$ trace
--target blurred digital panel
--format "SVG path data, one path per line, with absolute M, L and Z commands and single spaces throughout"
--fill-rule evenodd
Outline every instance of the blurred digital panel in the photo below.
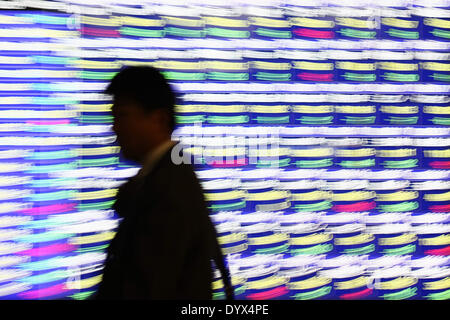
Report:
M 88 299 L 101 280 L 106 249 L 120 221 L 112 208 L 117 188 L 139 169 L 122 158 L 112 130 L 111 98 L 101 93 L 115 73 L 126 65 L 151 65 L 160 68 L 181 97 L 176 109 L 177 128 L 172 135 L 186 150 L 181 160 L 195 165 L 229 267 L 237 299 L 377 299 L 392 300 L 415 299 L 443 300 L 450 299 L 450 181 L 450 1 L 321 1 L 265 0 L 254 4 L 243 1 L 102 1 L 97 4 L 80 0 L 58 1 L 0 1 L 0 279 L 0 299 Z M 217 270 L 213 298 L 224 299 L 222 280 Z

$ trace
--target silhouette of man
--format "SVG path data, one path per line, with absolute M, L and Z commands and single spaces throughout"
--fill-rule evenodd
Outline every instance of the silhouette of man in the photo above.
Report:
M 122 220 L 115 236 L 109 245 L 102 281 L 96 294 L 92 299 L 212 299 L 212 258 L 222 273 L 228 299 L 233 299 L 233 291 L 217 239 L 216 231 L 208 215 L 208 211 L 201 186 L 191 164 L 175 164 L 171 157 L 177 153 L 174 148 L 177 143 L 170 139 L 175 125 L 174 114 L 175 96 L 169 84 L 157 69 L 150 67 L 125 67 L 113 78 L 105 92 L 113 96 L 112 112 L 114 119 L 113 128 L 124 157 L 141 165 L 140 171 L 119 188 L 114 208 Z

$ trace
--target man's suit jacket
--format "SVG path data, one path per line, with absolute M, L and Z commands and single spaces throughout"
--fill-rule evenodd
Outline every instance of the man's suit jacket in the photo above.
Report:
M 212 299 L 212 275 L 211 259 L 214 254 L 217 234 L 208 214 L 208 210 L 202 189 L 191 164 L 174 164 L 171 160 L 172 147 L 158 160 L 153 169 L 140 184 L 132 178 L 119 188 L 114 208 L 119 215 L 123 217 L 116 234 L 109 247 L 102 280 L 95 299 Z

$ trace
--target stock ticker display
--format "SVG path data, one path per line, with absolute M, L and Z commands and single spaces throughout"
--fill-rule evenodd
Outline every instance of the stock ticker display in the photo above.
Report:
M 87 299 L 101 280 L 105 251 L 119 223 L 112 206 L 118 187 L 139 169 L 122 159 L 112 128 L 111 98 L 101 93 L 115 73 L 125 65 L 152 65 L 160 68 L 182 98 L 176 108 L 177 127 L 172 137 L 182 143 L 200 179 L 232 276 L 237 299 L 382 299 L 386 300 L 419 299 L 442 300 L 450 298 L 450 178 L 450 2 L 446 1 L 196 1 L 102 1 L 95 5 L 86 1 L 60 1 L 0 1 L 0 299 Z M 214 299 L 223 299 L 222 282 L 216 272 Z

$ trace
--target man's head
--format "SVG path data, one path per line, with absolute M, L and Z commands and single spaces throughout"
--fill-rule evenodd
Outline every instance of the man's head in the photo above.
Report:
M 133 67 L 126 67 L 116 74 L 106 89 L 106 93 L 113 96 L 112 114 L 114 118 L 113 129 L 117 136 L 117 139 L 124 157 L 135 162 L 141 162 L 148 151 L 153 149 L 166 139 L 170 138 L 175 125 L 174 115 L 175 95 L 167 81 L 159 71 L 153 67 L 135 66 Z

